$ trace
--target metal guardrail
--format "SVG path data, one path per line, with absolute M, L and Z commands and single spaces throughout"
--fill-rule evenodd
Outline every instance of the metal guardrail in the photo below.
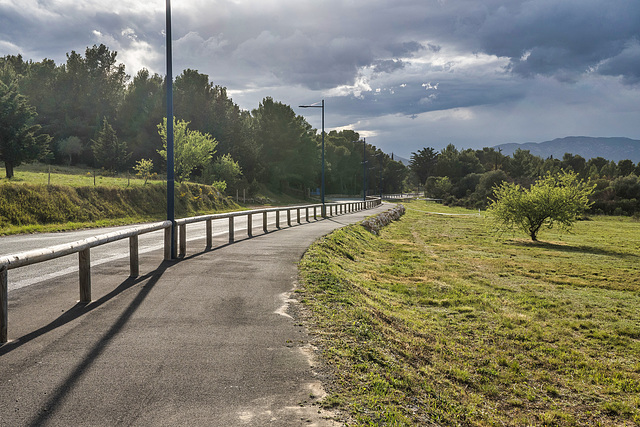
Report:
M 138 235 L 164 229 L 164 260 L 172 260 L 171 247 L 171 221 L 163 221 L 138 226 L 73 242 L 6 256 L 0 257 L 0 346 L 8 341 L 8 270 L 51 260 L 76 253 L 78 253 L 79 265 L 79 281 L 80 303 L 91 303 L 91 287 L 90 248 L 129 238 L 130 242 L 130 277 L 139 276 L 139 264 Z M 186 252 L 186 225 L 198 222 L 206 222 L 206 248 L 212 247 L 212 220 L 229 218 L 229 242 L 233 243 L 235 239 L 234 221 L 236 217 L 247 216 L 247 236 L 252 237 L 252 220 L 254 215 L 263 214 L 263 231 L 267 233 L 267 213 L 276 213 L 276 228 L 280 229 L 280 212 L 286 212 L 288 226 L 292 225 L 292 210 L 297 213 L 297 224 L 301 223 L 301 213 L 304 209 L 306 222 L 310 222 L 310 213 L 313 209 L 313 217 L 316 221 L 319 209 L 322 217 L 330 216 L 372 208 L 383 202 L 378 198 L 371 198 L 366 201 L 320 204 L 270 208 L 199 216 L 174 220 L 178 230 L 174 235 L 174 239 L 179 239 L 179 257 L 184 256 Z
M 405 199 L 416 198 L 421 197 L 421 193 L 401 193 L 399 194 L 383 194 L 382 197 L 383 200 L 392 199 Z

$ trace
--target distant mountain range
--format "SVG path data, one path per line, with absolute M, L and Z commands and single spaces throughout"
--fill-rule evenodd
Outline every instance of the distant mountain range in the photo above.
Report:
M 597 137 L 569 136 L 571 137 L 560 138 L 549 141 L 537 143 L 530 142 L 526 143 L 510 143 L 497 145 L 493 147 L 497 150 L 501 150 L 502 154 L 511 156 L 518 148 L 524 150 L 529 150 L 531 154 L 541 157 L 545 159 L 552 156 L 561 160 L 565 153 L 569 153 L 581 156 L 587 160 L 591 158 L 600 157 L 617 162 L 621 160 L 628 159 L 636 163 L 640 162 L 640 140 L 636 140 L 622 137 Z

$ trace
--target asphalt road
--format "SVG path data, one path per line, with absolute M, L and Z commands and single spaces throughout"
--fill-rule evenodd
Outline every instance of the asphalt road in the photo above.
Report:
M 57 233 L 42 233 L 27 235 L 17 235 L 0 237 L 0 256 L 12 254 L 82 240 L 100 234 L 131 228 L 131 226 L 122 226 Z M 75 254 L 38 264 L 10 270 L 9 291 L 77 272 L 78 268 L 78 255 Z M 118 241 L 91 249 L 91 263 L 92 267 L 122 259 L 128 259 L 129 253 L 128 239 Z M 163 247 L 163 231 L 158 231 L 141 235 L 139 239 L 139 253 L 142 254 L 158 250 Z M 205 223 L 201 222 L 187 225 L 187 245 L 194 245 L 201 251 L 205 246 Z M 228 219 L 213 220 L 213 230 L 214 237 L 228 236 Z M 241 237 L 246 235 L 247 225 L 246 215 L 235 218 L 235 235 Z M 262 215 L 253 215 L 253 225 L 254 233 L 262 231 Z M 275 228 L 275 213 L 268 213 L 267 223 L 270 230 Z M 286 216 L 281 212 L 280 224 L 286 226 Z M 298 220 L 293 212 L 292 222 Z
M 289 296 L 296 286 L 298 260 L 313 241 L 334 229 L 387 209 L 384 205 L 375 209 L 294 226 L 263 234 L 260 223 L 254 222 L 254 236 L 227 245 L 227 236 L 219 234 L 214 239 L 214 250 L 204 251 L 204 244 L 189 243 L 186 258 L 179 261 L 164 262 L 161 248 L 141 254 L 140 278 L 128 279 L 128 257 L 121 257 L 92 268 L 93 301 L 87 305 L 78 305 L 77 272 L 57 276 L 9 291 L 9 342 L 0 348 L 0 426 L 264 426 L 339 425 L 316 405 L 323 393 L 308 334 L 295 317 Z

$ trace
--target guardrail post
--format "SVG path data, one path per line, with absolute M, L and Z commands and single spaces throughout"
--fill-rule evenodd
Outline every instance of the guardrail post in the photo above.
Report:
M 309 219 L 309 207 L 306 207 L 305 210 L 306 222 L 310 222 Z
M 0 345 L 6 343 L 8 340 L 8 271 L 8 265 L 0 265 Z
M 173 241 L 172 245 L 173 251 L 172 249 L 171 259 L 177 258 L 177 254 L 176 253 L 178 249 L 178 228 L 174 221 L 172 228 L 172 236 Z
M 317 220 L 317 213 L 316 209 L 317 209 L 315 205 L 313 208 L 313 214 L 314 220 Z
M 139 242 L 138 235 L 134 235 L 129 238 L 130 262 L 130 277 L 139 277 Z
M 264 233 L 266 233 L 268 232 L 267 219 L 267 211 L 263 212 L 263 229 Z
M 247 233 L 248 237 L 252 237 L 252 214 L 248 214 L 247 217 Z
M 276 210 L 276 228 L 279 229 L 280 227 L 280 211 L 278 210 Z
M 289 209 L 287 209 L 287 224 L 290 228 L 291 224 L 291 210 Z
M 213 245 L 212 241 L 213 233 L 212 219 L 207 219 L 206 222 L 206 247 L 210 249 Z
M 186 253 L 186 224 L 181 224 L 179 227 L 179 257 L 185 257 Z
M 90 259 L 90 248 L 87 248 L 78 252 L 79 257 L 79 283 L 80 303 L 89 303 L 91 300 L 91 282 Z
M 235 217 L 231 216 L 229 218 L 229 243 L 233 243 L 234 241 L 234 218 Z
M 168 227 L 164 229 L 164 260 L 169 261 L 167 260 L 171 260 L 171 227 Z
M 297 208 L 297 223 L 300 224 L 301 222 L 301 209 L 299 208 Z

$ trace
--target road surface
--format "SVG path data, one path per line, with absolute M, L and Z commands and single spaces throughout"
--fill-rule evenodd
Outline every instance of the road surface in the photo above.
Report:
M 166 262 L 162 260 L 162 250 L 152 250 L 141 255 L 140 278 L 128 279 L 128 257 L 120 258 L 92 268 L 92 302 L 86 306 L 77 304 L 78 294 L 77 272 L 62 275 L 9 291 L 9 342 L 0 348 L 0 426 L 9 426 L 329 426 L 341 424 L 319 408 L 317 403 L 324 393 L 308 335 L 295 316 L 289 296 L 296 286 L 297 262 L 311 243 L 332 230 L 389 208 L 384 205 L 374 209 L 289 227 L 284 223 L 281 230 L 264 234 L 257 223 L 254 237 L 227 244 L 227 235 L 217 235 L 214 250 L 203 251 L 204 244 L 190 243 L 185 260 Z
M 34 249 L 38 249 L 81 240 L 97 235 L 133 227 L 125 226 L 73 231 L 60 233 L 43 233 L 27 235 L 17 235 L 0 237 L 0 256 L 9 255 Z M 74 254 L 39 264 L 10 270 L 9 291 L 49 280 L 78 271 L 78 255 Z M 128 238 L 91 249 L 91 264 L 92 268 L 96 266 L 122 259 L 128 259 L 129 253 Z M 139 236 L 139 253 L 142 254 L 163 249 L 163 230 L 145 234 Z M 187 225 L 187 245 L 194 245 L 201 251 L 205 245 L 205 221 Z M 228 219 L 213 220 L 214 237 L 222 239 L 228 235 Z M 247 229 L 247 220 L 245 215 L 235 218 L 235 228 L 236 236 L 243 236 Z M 262 233 L 262 215 L 253 215 L 253 225 L 254 233 Z M 267 221 L 269 229 L 275 230 L 275 213 L 269 213 Z M 286 226 L 286 215 L 281 213 L 280 226 Z M 292 211 L 292 223 L 297 220 L 296 213 Z M 303 211 L 303 221 L 305 220 Z

